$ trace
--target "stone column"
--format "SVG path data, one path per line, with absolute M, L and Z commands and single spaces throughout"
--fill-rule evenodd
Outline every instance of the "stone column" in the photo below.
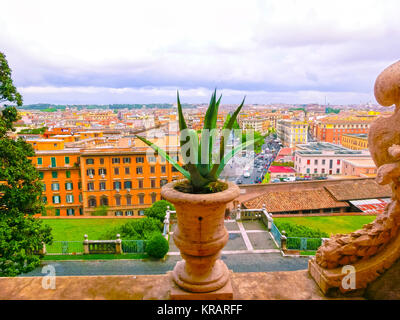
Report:
M 117 238 L 115 244 L 115 253 L 117 254 L 121 254 L 123 253 L 122 248 L 122 240 L 120 238 L 120 234 L 117 234 L 116 236 Z
M 84 254 L 89 254 L 89 249 L 88 236 L 86 233 L 84 236 L 85 241 L 84 239 L 83 244 Z
M 283 251 L 287 250 L 287 240 L 286 233 L 283 229 L 281 237 L 281 248 Z

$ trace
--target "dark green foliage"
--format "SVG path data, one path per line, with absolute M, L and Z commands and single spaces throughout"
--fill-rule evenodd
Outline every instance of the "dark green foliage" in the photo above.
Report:
M 146 217 L 145 218 L 135 219 L 131 219 L 126 223 L 124 225 L 113 228 L 105 232 L 106 233 L 100 237 L 103 239 L 116 239 L 116 234 L 120 234 L 121 239 L 126 240 L 149 240 L 155 233 L 160 235 L 163 229 L 163 225 L 158 219 Z
M 103 206 L 105 205 L 101 206 L 100 206 L 96 208 L 94 212 L 92 212 L 91 216 L 107 216 L 108 208 L 108 206 Z
M 256 153 L 260 153 L 261 151 L 262 146 L 264 143 L 266 135 L 263 136 L 260 132 L 256 131 L 254 131 L 254 135 L 253 139 L 257 142 L 254 143 L 254 150 Z M 247 140 L 246 130 L 242 132 L 242 136 L 241 140 L 244 144 Z M 245 127 L 244 130 L 246 129 Z M 251 130 L 253 130 L 252 128 Z
M 328 113 L 332 113 L 336 114 L 340 113 L 340 109 L 330 108 L 332 107 L 328 107 L 325 109 L 325 113 L 330 114 Z
M 42 128 L 27 129 L 23 129 L 18 132 L 18 134 L 43 134 L 47 129 L 47 127 L 40 127 Z
M 154 234 L 149 241 L 146 246 L 146 251 L 149 256 L 156 258 L 163 258 L 167 253 L 169 249 L 169 245 L 167 240 L 165 239 L 163 235 L 159 234 Z
M 38 219 L 31 216 L 42 213 L 44 209 L 41 201 L 42 185 L 40 181 L 39 174 L 28 157 L 34 156 L 34 149 L 22 139 L 13 140 L 7 137 L 7 132 L 15 130 L 12 124 L 19 118 L 15 107 L 8 106 L 1 112 L 0 123 L 0 182 L 0 208 L 0 276 L 13 276 L 30 271 L 40 265 L 40 257 L 33 252 L 42 248 L 42 243 L 52 243 L 51 227 L 45 225 Z M 22 106 L 22 98 L 13 85 L 10 77 L 11 73 L 4 55 L 0 51 L 0 102 L 8 101 Z
M 294 237 L 315 238 L 327 238 L 330 236 L 325 232 L 318 230 L 320 229 L 315 229 L 305 226 L 291 223 L 287 222 L 282 222 L 274 221 L 274 223 L 280 231 L 280 232 L 285 231 L 287 237 Z
M 144 214 L 148 217 L 154 218 L 159 220 L 159 221 L 163 223 L 166 213 L 167 207 L 169 206 L 170 211 L 175 211 L 175 208 L 172 203 L 169 202 L 165 200 L 159 200 L 154 203 L 151 207 L 146 209 Z
M 290 167 L 294 167 L 294 163 L 290 161 L 288 162 L 275 162 L 275 161 L 271 163 L 271 166 L 281 166 Z

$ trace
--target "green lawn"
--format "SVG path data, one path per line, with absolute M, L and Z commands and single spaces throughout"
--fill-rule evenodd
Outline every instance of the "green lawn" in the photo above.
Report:
M 98 218 L 100 219 L 43 219 L 43 223 L 49 225 L 52 229 L 52 233 L 55 241 L 77 241 L 84 240 L 84 234 L 87 234 L 89 240 L 104 240 L 100 237 L 107 229 L 111 228 L 127 223 L 130 219 L 104 219 Z
M 307 226 L 313 228 L 319 229 L 326 232 L 331 235 L 331 234 L 344 233 L 350 233 L 359 229 L 365 224 L 372 222 L 376 217 L 374 216 L 333 216 L 329 217 L 325 216 L 323 217 L 302 217 L 274 218 L 274 220 L 284 222 L 290 222 L 296 224 Z

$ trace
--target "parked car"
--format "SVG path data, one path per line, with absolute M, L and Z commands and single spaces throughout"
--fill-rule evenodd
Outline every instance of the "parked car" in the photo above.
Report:
M 250 173 L 247 171 L 246 172 L 245 171 L 243 175 L 245 178 L 249 178 L 250 177 Z
M 281 182 L 280 179 L 274 179 L 270 182 L 275 183 Z
M 242 184 L 242 180 L 241 179 L 237 179 L 239 180 L 236 180 L 236 184 Z

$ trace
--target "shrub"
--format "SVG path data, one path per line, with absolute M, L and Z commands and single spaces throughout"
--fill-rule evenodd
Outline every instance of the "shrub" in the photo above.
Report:
M 167 253 L 169 249 L 169 245 L 167 240 L 166 240 L 162 234 L 154 234 L 149 241 L 146 246 L 146 251 L 149 256 L 156 258 L 163 258 Z
M 280 232 L 285 231 L 287 237 L 294 237 L 315 238 L 328 238 L 329 236 L 327 233 L 320 230 L 301 225 L 293 224 L 295 223 L 285 222 L 275 222 L 274 220 L 275 225 L 276 225 Z
M 146 209 L 144 214 L 148 217 L 154 218 L 159 220 L 159 221 L 163 223 L 166 213 L 167 207 L 168 205 L 173 212 L 176 208 L 169 202 L 165 200 L 159 200 L 154 203 L 151 207 Z
M 140 219 L 133 219 L 126 223 L 122 225 L 108 230 L 102 235 L 102 239 L 115 239 L 116 234 L 120 234 L 122 240 L 149 240 L 155 233 L 160 235 L 163 229 L 163 225 L 158 219 L 145 217 Z
M 92 216 L 107 216 L 108 208 L 108 206 L 106 206 L 102 205 L 102 206 L 97 207 L 94 212 L 91 213 Z

